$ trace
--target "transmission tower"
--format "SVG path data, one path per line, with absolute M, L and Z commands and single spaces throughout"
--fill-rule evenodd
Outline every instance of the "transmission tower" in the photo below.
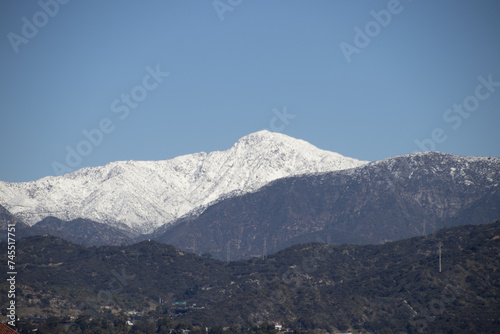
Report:
M 439 258 L 439 270 L 440 274 L 442 270 L 442 263 L 441 259 L 442 249 L 442 242 L 439 242 L 438 246 Z
M 263 258 L 265 259 L 267 256 L 267 237 L 264 237 L 263 252 Z

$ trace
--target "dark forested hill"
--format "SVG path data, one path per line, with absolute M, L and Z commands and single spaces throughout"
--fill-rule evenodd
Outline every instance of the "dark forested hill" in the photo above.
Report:
M 133 233 L 86 219 L 77 219 L 70 221 L 66 221 L 53 217 L 47 217 L 33 226 L 29 226 L 19 221 L 6 209 L 0 205 L 0 230 L 1 240 L 6 240 L 7 228 L 8 224 L 15 224 L 15 237 L 21 238 L 38 235 L 45 235 L 47 234 L 58 237 L 71 242 L 88 246 L 113 245 L 133 244 L 136 236 Z
M 17 244 L 18 315 L 48 314 L 54 317 L 70 315 L 89 316 L 96 319 L 120 312 L 132 312 L 131 318 L 141 315 L 153 319 L 168 316 L 197 325 L 249 326 L 264 322 L 279 322 L 298 331 L 321 329 L 331 332 L 352 330 L 376 333 L 424 332 L 429 333 L 496 333 L 500 327 L 500 221 L 493 224 L 461 226 L 443 230 L 431 235 L 377 245 L 333 245 L 318 243 L 292 246 L 268 257 L 229 262 L 224 262 L 180 251 L 170 246 L 148 241 L 125 247 L 109 246 L 87 248 L 50 236 L 37 236 L 19 240 Z M 3 306 L 6 301 L 6 284 L 2 282 L 0 295 Z M 442 245 L 442 268 L 439 272 L 438 244 Z M 6 249 L 3 242 L 0 247 Z
M 130 244 L 134 243 L 134 239 L 135 235 L 133 233 L 87 219 L 83 219 L 79 218 L 71 221 L 66 221 L 53 217 L 48 217 L 30 227 L 25 227 L 20 230 L 20 236 L 24 237 L 29 236 L 49 234 L 50 235 L 56 236 L 71 242 L 88 246 L 115 245 Z

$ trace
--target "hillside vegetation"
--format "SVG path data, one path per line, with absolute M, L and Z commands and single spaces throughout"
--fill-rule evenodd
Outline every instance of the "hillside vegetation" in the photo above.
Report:
M 17 242 L 18 293 L 17 298 L 18 314 L 23 316 L 20 327 L 40 322 L 36 315 L 52 319 L 54 328 L 70 324 L 82 332 L 90 325 L 89 319 L 108 319 L 108 333 L 113 333 L 114 326 L 128 319 L 136 321 L 151 321 L 152 334 L 157 331 L 160 319 L 180 321 L 198 328 L 223 326 L 227 331 L 240 332 L 255 329 L 260 325 L 279 322 L 297 332 L 319 330 L 331 332 L 342 331 L 384 333 L 439 333 L 495 333 L 500 331 L 500 221 L 492 224 L 475 226 L 469 225 L 442 230 L 430 236 L 413 238 L 381 245 L 332 245 L 321 243 L 297 245 L 264 258 L 227 262 L 211 259 L 209 253 L 202 256 L 183 252 L 170 246 L 147 240 L 130 246 L 107 246 L 86 248 L 51 236 L 38 236 L 21 239 Z M 6 284 L 2 282 L 0 294 L 3 306 L 6 301 Z M 442 271 L 439 272 L 438 243 L 442 243 Z M 136 326 L 135 333 L 149 332 Z M 74 316 L 76 320 L 63 320 L 68 315 Z

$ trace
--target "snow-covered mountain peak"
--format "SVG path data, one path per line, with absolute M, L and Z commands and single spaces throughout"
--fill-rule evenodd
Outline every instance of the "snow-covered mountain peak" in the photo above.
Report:
M 273 132 L 266 130 L 262 130 L 257 132 L 252 133 L 241 138 L 233 146 L 253 146 L 251 147 L 259 146 L 263 144 L 273 143 L 276 144 L 290 144 L 293 142 L 303 142 L 302 140 L 293 138 L 288 136 L 281 133 Z
M 0 203 L 21 220 L 31 225 L 48 216 L 53 216 L 66 220 L 85 218 L 119 227 L 127 227 L 137 232 L 144 233 L 150 232 L 157 227 L 170 222 L 192 211 L 197 210 L 224 197 L 253 191 L 276 179 L 302 174 L 333 171 L 361 166 L 367 162 L 345 157 L 337 153 L 321 150 L 306 142 L 285 135 L 264 130 L 243 137 L 228 150 L 208 153 L 198 153 L 181 156 L 169 160 L 155 161 L 124 161 L 114 162 L 98 167 L 88 167 L 57 177 L 47 177 L 36 181 L 20 183 L 0 182 Z
M 315 146 L 303 140 L 294 138 L 281 133 L 273 132 L 266 130 L 260 130 L 262 131 L 255 132 L 241 138 L 235 143 L 233 147 L 247 147 L 251 149 L 264 148 L 271 146 L 275 146 L 303 148 L 307 147 L 317 149 Z
M 330 158 L 347 159 L 352 160 L 334 152 L 322 150 L 304 140 L 294 138 L 281 133 L 271 132 L 267 130 L 262 130 L 243 137 L 236 142 L 232 148 L 236 150 L 243 150 L 246 152 L 251 152 L 272 155 L 283 153 L 286 154 L 296 154 L 312 156 L 327 156 Z

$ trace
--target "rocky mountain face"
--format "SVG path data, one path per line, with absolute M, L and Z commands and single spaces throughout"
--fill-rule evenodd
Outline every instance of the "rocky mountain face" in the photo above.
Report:
M 396 157 L 368 164 L 358 168 L 321 174 L 280 179 L 253 193 L 226 199 L 210 207 L 198 217 L 182 219 L 172 226 L 158 231 L 151 237 L 158 241 L 201 254 L 206 253 L 221 259 L 237 259 L 263 255 L 274 252 L 294 244 L 316 241 L 335 243 L 378 243 L 421 235 L 428 235 L 442 228 L 459 225 L 488 223 L 500 218 L 500 158 L 471 158 L 431 152 Z
M 325 172 L 362 166 L 365 162 L 345 157 L 337 153 L 321 150 L 304 141 L 295 139 L 282 134 L 265 131 L 260 131 L 241 138 L 230 150 L 187 155 L 164 161 L 135 161 L 115 162 L 99 167 L 83 168 L 77 171 L 57 177 L 46 177 L 36 181 L 19 183 L 0 182 L 0 204 L 10 211 L 19 221 L 32 225 L 50 216 L 69 221 L 80 218 L 87 219 L 137 233 L 148 233 L 160 226 L 173 221 L 192 212 L 200 212 L 210 204 L 223 198 L 254 191 L 272 181 L 284 177 L 309 173 Z

